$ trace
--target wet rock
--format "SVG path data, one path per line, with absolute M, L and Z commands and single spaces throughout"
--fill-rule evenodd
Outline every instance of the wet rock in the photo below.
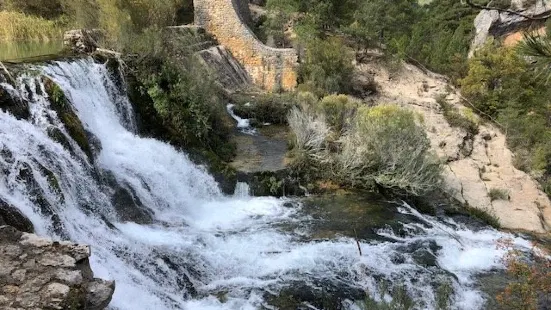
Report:
M 30 113 L 28 103 L 20 98 L 15 94 L 15 90 L 12 91 L 12 86 L 8 84 L 3 84 L 5 85 L 0 86 L 0 109 L 15 116 L 18 119 L 27 119 L 30 117 Z M 7 80 L 0 73 L 0 83 L 7 83 Z
M 244 182 L 250 185 L 251 194 L 255 196 L 273 196 L 277 197 L 290 196 L 304 196 L 306 193 L 306 189 L 300 184 L 300 180 L 298 177 L 294 177 L 291 171 L 287 169 L 276 171 L 265 171 L 253 173 L 239 173 L 237 178 L 238 182 Z
M 121 187 L 117 187 L 114 194 L 112 198 L 112 202 L 116 209 L 119 216 L 122 221 L 131 221 L 140 224 L 149 224 L 153 222 L 153 215 L 152 211 L 146 208 L 142 203 L 138 197 L 132 193 L 128 189 Z
M 102 309 L 106 308 L 111 300 L 113 293 L 115 289 L 115 281 L 107 281 L 100 279 L 93 279 L 88 285 L 86 291 L 87 295 L 86 296 L 87 303 L 85 309 L 96 310 Z
M 277 296 L 267 296 L 268 303 L 280 309 L 333 309 L 338 310 L 347 308 L 344 304 L 344 300 L 364 300 L 366 297 L 366 292 L 360 288 L 354 287 L 341 283 L 333 283 L 326 281 L 324 282 L 315 280 L 312 282 L 317 282 L 314 286 L 298 282 L 290 284 L 287 288 L 283 289 Z
M 21 232 L 10 226 L 0 226 L 0 309 L 74 309 L 97 310 L 106 308 L 114 294 L 115 285 L 113 281 L 107 281 L 93 278 L 88 259 L 90 255 L 90 250 L 88 246 L 74 244 L 69 242 L 57 242 L 31 234 Z
M 61 236 L 66 236 L 66 231 L 63 223 L 56 212 L 54 212 L 54 207 L 48 200 L 46 194 L 34 177 L 33 172 L 33 168 L 27 163 L 21 163 L 19 167 L 19 171 L 16 177 L 18 182 L 26 187 L 30 198 L 34 205 L 38 207 L 39 211 L 42 215 L 50 217 L 52 222 L 54 231 Z
M 437 261 L 437 257 L 430 251 L 426 249 L 422 249 L 415 251 L 412 255 L 412 257 L 416 263 L 425 267 L 437 267 L 438 265 Z
M 4 201 L 0 199 L 0 226 L 4 225 L 8 225 L 13 227 L 23 232 L 32 233 L 34 232 L 34 227 L 31 221 L 26 217 L 16 208 L 8 204 Z
M 82 151 L 86 154 L 91 161 L 95 158 L 88 137 L 91 134 L 86 132 L 83 125 L 70 104 L 62 89 L 53 81 L 47 77 L 43 77 L 43 81 L 50 103 L 52 109 L 55 110 L 59 118 L 63 123 L 68 133 L 71 137 L 78 145 Z

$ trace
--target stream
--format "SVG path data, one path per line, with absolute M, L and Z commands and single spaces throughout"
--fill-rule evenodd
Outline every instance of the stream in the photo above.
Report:
M 3 89 L 29 103 L 31 112 L 30 120 L 18 120 L 12 115 L 0 110 L 0 198 L 22 211 L 34 224 L 38 234 L 92 245 L 91 265 L 96 277 L 116 280 L 116 289 L 110 308 L 118 309 L 366 309 L 366 298 L 389 302 L 399 290 L 412 300 L 414 309 L 437 309 L 444 298 L 448 309 L 484 310 L 487 297 L 477 284 L 477 275 L 504 270 L 501 260 L 505 252 L 495 247 L 499 239 L 510 237 L 519 248 L 530 248 L 529 241 L 490 228 L 474 229 L 451 218 L 437 218 L 421 214 L 404 202 L 390 202 L 375 196 L 340 198 L 332 196 L 298 199 L 249 196 L 246 184 L 240 184 L 234 196 L 224 195 L 204 167 L 192 163 L 186 154 L 163 142 L 139 136 L 132 106 L 126 95 L 104 65 L 89 58 L 34 66 L 17 77 L 17 85 L 0 84 Z M 79 147 L 50 105 L 42 76 L 47 76 L 61 88 L 84 127 L 94 156 L 90 158 Z

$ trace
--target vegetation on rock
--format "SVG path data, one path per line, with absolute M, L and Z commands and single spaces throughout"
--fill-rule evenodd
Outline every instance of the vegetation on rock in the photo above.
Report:
M 551 297 L 551 261 L 548 256 L 539 248 L 535 247 L 528 253 L 524 253 L 514 247 L 511 240 L 501 240 L 498 247 L 508 251 L 503 261 L 507 268 L 507 272 L 513 279 L 502 292 L 496 297 L 502 309 L 506 310 L 521 309 L 530 310 L 545 309 L 545 305 L 548 305 Z
M 422 196 L 439 188 L 441 181 L 441 166 L 439 161 L 430 151 L 430 143 L 423 128 L 418 123 L 422 121 L 412 112 L 390 105 L 371 107 L 363 106 L 344 96 L 331 96 L 310 104 L 303 102 L 301 106 L 292 109 L 289 115 L 289 124 L 294 134 L 292 143 L 293 165 L 299 170 L 338 182 L 340 184 L 357 188 L 372 188 L 379 186 L 400 194 L 418 196 Z
M 54 82 L 48 78 L 44 77 L 44 81 L 45 89 L 48 95 L 52 109 L 56 111 L 59 118 L 64 125 L 68 133 L 86 155 L 93 161 L 93 157 L 90 145 L 84 128 L 80 120 L 72 108 L 62 89 Z
M 551 124 L 549 120 L 549 99 L 550 91 L 548 86 L 530 66 L 516 49 L 500 47 L 495 42 L 491 42 L 477 53 L 470 61 L 468 74 L 465 78 L 460 80 L 462 94 L 481 116 L 496 122 L 506 132 L 508 145 L 515 153 L 515 165 L 520 169 L 530 173 L 540 181 L 547 194 L 551 194 L 551 144 L 549 143 L 551 135 Z

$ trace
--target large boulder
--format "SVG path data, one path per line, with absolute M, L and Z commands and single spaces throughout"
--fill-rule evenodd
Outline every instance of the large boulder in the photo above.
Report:
M 58 242 L 21 232 L 10 226 L 0 226 L 0 309 L 72 309 L 95 310 L 105 309 L 110 302 L 115 289 L 115 281 L 106 281 L 94 278 L 89 262 L 90 250 L 88 246 L 80 245 L 69 242 Z

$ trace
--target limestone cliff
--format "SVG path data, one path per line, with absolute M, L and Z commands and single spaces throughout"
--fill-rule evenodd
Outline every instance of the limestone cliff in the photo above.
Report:
M 490 37 L 503 38 L 510 40 L 516 38 L 520 39 L 520 32 L 530 28 L 541 28 L 545 22 L 545 18 L 551 13 L 551 1 L 547 0 L 513 0 L 510 10 L 520 14 L 516 14 L 505 11 L 489 10 L 482 10 L 475 19 L 474 25 L 476 30 L 475 37 L 472 41 L 470 55 L 484 44 Z
M 88 246 L 74 244 L 69 242 L 56 242 L 27 233 L 21 232 L 10 226 L 0 226 L 0 309 L 21 309 L 75 309 L 97 310 L 106 308 L 110 301 L 114 292 L 115 282 L 94 278 L 89 263 L 90 250 Z
M 360 65 L 362 71 L 372 73 L 380 87 L 380 95 L 376 100 L 378 104 L 396 103 L 420 113 L 423 117 L 425 127 L 433 149 L 445 163 L 445 183 L 449 192 L 458 200 L 476 208 L 484 210 L 498 217 L 503 228 L 543 233 L 551 231 L 551 201 L 540 189 L 538 183 L 526 173 L 515 168 L 513 164 L 514 154 L 507 148 L 505 135 L 497 128 L 488 123 L 480 124 L 478 134 L 473 136 L 460 128 L 450 126 L 435 98 L 440 94 L 447 94 L 446 101 L 455 108 L 474 117 L 461 102 L 460 94 L 449 85 L 444 77 L 430 73 L 424 73 L 414 66 L 406 65 L 401 72 L 390 76 L 388 71 L 381 66 L 373 64 Z M 490 192 L 493 188 L 508 192 L 508 199 L 491 199 Z

